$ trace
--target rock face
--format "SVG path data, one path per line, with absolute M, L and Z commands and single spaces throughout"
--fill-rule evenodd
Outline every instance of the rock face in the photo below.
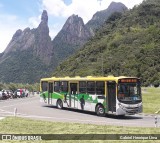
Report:
M 13 35 L 12 39 L 5 50 L 4 53 L 3 57 L 5 57 L 11 52 L 13 52 L 17 50 L 24 50 L 31 46 L 35 39 L 34 40 L 34 35 L 30 29 L 31 28 L 26 28 L 24 31 L 20 30 L 20 29 L 16 31 L 17 32 Z
M 104 24 L 104 23 L 109 17 L 109 16 L 115 12 L 121 12 L 121 13 L 126 11 L 128 8 L 123 4 L 119 2 L 112 2 L 108 7 L 106 10 L 103 10 L 95 13 L 90 21 L 89 20 L 87 24 L 86 25 L 86 26 L 90 31 L 94 36 L 94 34 L 96 29 L 97 29 Z
M 85 26 L 83 21 L 81 17 L 78 17 L 78 15 L 73 15 L 69 17 L 61 30 L 53 40 L 53 45 L 55 53 L 55 54 L 60 61 L 72 54 L 80 47 L 91 37 L 91 33 L 90 32 Z
M 12 52 L 27 50 L 32 50 L 34 51 L 34 55 L 38 56 L 45 64 L 49 64 L 50 63 L 53 49 L 51 39 L 49 35 L 48 20 L 48 18 L 47 11 L 44 10 L 41 17 L 41 21 L 39 25 L 36 29 L 32 29 L 32 30 L 29 28 L 24 29 L 24 31 L 20 30 L 20 29 L 16 31 L 17 32 L 13 35 L 12 39 L 8 45 L 2 57 L 2 59 L 7 57 L 7 55 L 8 55 Z
M 67 33 L 67 35 L 61 38 L 65 40 L 65 42 L 69 43 L 74 44 L 76 43 L 81 45 L 82 44 L 91 36 L 89 31 L 88 30 L 85 26 L 83 21 L 81 17 L 78 17 L 78 15 L 74 15 L 70 16 L 64 25 L 61 31 L 61 32 L 66 33 Z
M 0 55 L 0 81 L 7 82 L 30 83 L 39 82 L 40 78 L 48 76 L 50 69 L 54 69 L 50 67 L 53 66 L 54 58 L 52 41 L 49 35 L 48 20 L 48 18 L 47 11 L 44 10 L 41 17 L 41 21 L 38 27 L 34 29 L 27 28 L 22 31 L 20 29 L 16 31 L 7 47 L 4 52 Z
M 34 30 L 35 38 L 34 48 L 35 48 L 36 55 L 47 64 L 50 64 L 52 56 L 53 56 L 53 48 L 50 36 L 49 35 L 48 20 L 48 18 L 47 11 L 44 10 L 41 17 L 41 22 L 38 27 L 38 28 Z

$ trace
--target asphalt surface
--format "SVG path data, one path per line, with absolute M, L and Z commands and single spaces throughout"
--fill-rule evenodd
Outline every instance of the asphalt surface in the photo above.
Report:
M 104 117 L 98 117 L 95 113 L 91 112 L 79 111 L 80 110 L 68 109 L 66 108 L 61 110 L 56 108 L 56 107 L 44 105 L 44 104 L 39 102 L 39 97 L 40 96 L 36 95 L 35 96 L 31 96 L 26 98 L 14 99 L 4 100 L 0 100 L 0 118 L 2 117 L 11 116 L 15 116 L 15 112 L 17 117 L 24 117 L 34 119 L 51 121 L 58 122 L 64 122 L 93 124 L 111 125 L 120 126 L 124 126 L 145 127 L 155 127 L 155 116 L 153 115 L 143 115 L 145 114 L 140 115 L 136 115 L 120 117 L 115 116 L 111 115 L 107 115 Z M 158 117 L 158 127 L 160 127 L 160 117 Z

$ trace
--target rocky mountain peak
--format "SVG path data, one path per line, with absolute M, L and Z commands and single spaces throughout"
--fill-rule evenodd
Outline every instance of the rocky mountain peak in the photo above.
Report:
M 67 22 L 72 23 L 77 22 L 75 21 L 79 21 L 83 22 L 82 18 L 77 15 L 74 14 L 72 15 L 68 18 Z
M 110 15 L 115 12 L 123 12 L 128 9 L 123 3 L 119 2 L 111 2 L 111 3 L 108 7 L 107 9 L 97 12 L 94 14 L 92 20 L 96 20 L 101 19 L 103 18 L 105 20 L 107 20 L 108 16 L 109 15 Z M 107 17 L 105 18 L 103 17 Z
M 49 34 L 48 21 L 48 15 L 46 10 L 43 10 L 41 17 L 41 21 L 38 27 L 38 29 L 44 33 L 45 32 L 47 34 Z
M 54 51 L 56 55 L 59 55 L 58 58 L 60 61 L 67 57 L 68 56 L 74 53 L 75 49 L 76 50 L 85 44 L 86 41 L 91 37 L 91 33 L 90 32 L 85 26 L 82 18 L 77 15 L 73 14 L 68 18 L 63 27 L 56 37 L 53 40 Z
M 77 41 L 84 43 L 84 41 L 86 41 L 91 35 L 89 31 L 85 26 L 82 18 L 77 15 L 74 14 L 72 15 L 68 18 L 61 31 L 59 32 L 63 31 L 63 33 L 68 33 L 65 38 L 63 35 L 63 37 L 68 43 L 72 43 L 75 44 L 76 40 L 76 38 L 78 38 Z
M 62 29 L 65 30 L 69 30 L 73 31 L 72 27 L 73 29 L 73 26 L 75 30 L 76 27 L 82 29 L 80 28 L 84 27 L 84 23 L 82 18 L 77 15 L 74 14 L 70 16 L 67 20 Z
M 49 35 L 48 19 L 48 15 L 46 10 L 43 10 L 41 17 L 41 21 L 39 25 L 35 31 L 34 30 L 35 39 L 37 43 L 34 47 L 35 47 L 36 55 L 41 59 L 45 62 L 43 63 L 49 64 L 51 60 L 52 55 L 53 57 L 52 53 L 53 55 L 52 50 L 53 50 L 52 45 L 51 39 Z
M 17 37 L 18 37 L 22 34 L 22 30 L 20 29 L 18 29 L 15 33 L 12 38 L 12 40 L 17 39 Z
M 48 15 L 46 10 L 43 10 L 41 17 L 41 22 L 46 23 L 48 23 Z
M 123 12 L 124 9 L 124 11 L 128 9 L 123 3 L 119 2 L 111 2 L 111 4 L 109 5 L 107 9 L 110 10 L 115 10 L 119 12 L 119 11 L 122 12 Z
M 49 64 L 51 60 L 52 52 L 52 44 L 51 39 L 49 35 L 48 20 L 48 15 L 46 10 L 45 9 L 42 13 L 41 17 L 41 21 L 38 27 L 34 29 L 30 29 L 29 27 L 25 28 L 23 31 L 19 29 L 19 30 L 16 31 L 12 38 L 12 39 L 5 50 L 3 54 L 2 59 L 6 58 L 11 52 L 20 51 L 32 50 L 37 57 L 42 60 L 45 64 Z
M 112 2 L 108 7 L 107 9 L 100 11 L 96 12 L 93 16 L 91 20 L 89 21 L 88 22 L 86 25 L 87 28 L 90 29 L 90 30 L 93 34 L 93 36 L 96 30 L 97 29 L 103 25 L 106 20 L 107 20 L 109 16 L 115 12 L 121 12 L 121 13 L 125 12 L 128 8 L 123 4 L 119 2 Z

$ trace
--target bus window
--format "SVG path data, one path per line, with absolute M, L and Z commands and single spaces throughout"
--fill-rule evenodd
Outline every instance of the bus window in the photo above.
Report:
M 49 83 L 49 93 L 53 93 L 53 83 Z
M 127 103 L 132 103 L 134 100 L 134 103 L 138 102 L 137 103 L 141 102 L 142 98 L 141 100 L 141 92 L 140 85 L 136 83 L 119 83 L 118 88 L 118 99 L 120 102 Z
M 96 94 L 99 95 L 104 95 L 105 93 L 105 85 L 103 81 L 97 81 L 96 84 Z
M 61 84 L 61 91 L 64 92 L 68 92 L 68 82 L 66 81 L 62 81 Z
M 82 93 L 86 93 L 86 81 L 80 81 L 79 84 L 79 92 Z
M 42 81 L 41 84 L 42 91 L 47 91 L 48 82 L 44 81 Z
M 59 81 L 55 81 L 54 84 L 54 90 L 55 92 L 59 92 L 60 90 L 60 82 Z
M 87 84 L 87 93 L 91 94 L 95 94 L 95 82 L 93 81 L 88 81 Z

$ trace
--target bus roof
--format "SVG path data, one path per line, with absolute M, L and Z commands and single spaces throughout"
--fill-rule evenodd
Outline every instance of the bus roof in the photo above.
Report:
M 68 77 L 56 77 L 46 78 L 42 78 L 41 81 L 49 81 L 47 82 L 56 81 L 87 81 L 85 80 L 89 81 L 93 81 L 91 80 L 96 81 L 116 81 L 116 83 L 119 79 L 130 78 L 138 78 L 136 77 L 131 77 L 121 76 L 117 77 L 111 76 L 104 77 L 90 76 L 82 77 L 78 76 L 72 77 L 66 76 Z

